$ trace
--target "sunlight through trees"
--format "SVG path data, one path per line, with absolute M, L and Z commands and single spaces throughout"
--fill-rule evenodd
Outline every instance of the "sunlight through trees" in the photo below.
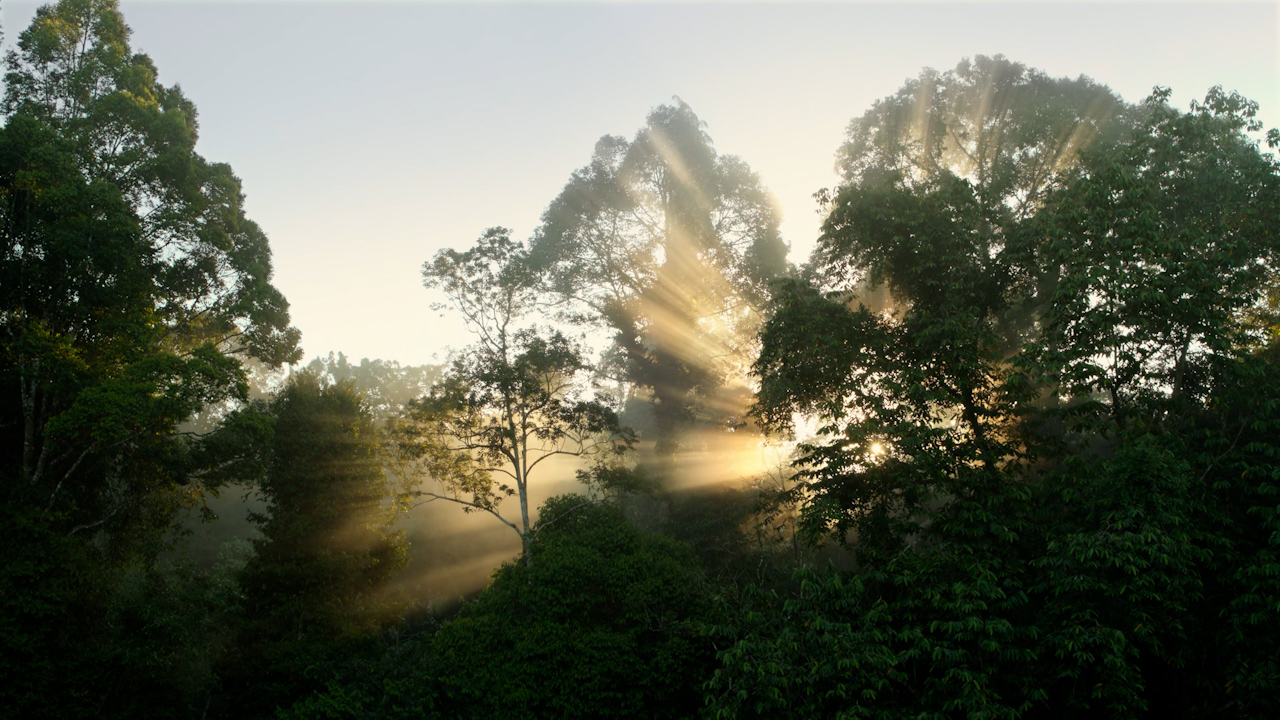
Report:
M 606 134 L 551 202 L 527 241 L 495 226 L 466 248 L 438 251 L 420 275 L 475 340 L 436 366 L 328 355 L 305 366 L 264 231 L 246 216 L 239 178 L 197 153 L 196 108 L 130 41 L 116 0 L 63 0 L 39 9 L 6 58 L 0 168 L 0 716 L 20 718 L 1071 718 L 1275 718 L 1280 711 L 1280 131 L 1264 128 L 1256 102 L 1217 86 L 1182 110 L 1162 86 L 1134 105 L 1091 78 L 1056 78 L 1000 56 L 970 58 L 943 72 L 927 69 L 853 119 L 837 155 L 840 185 L 815 193 L 823 228 L 808 262 L 792 266 L 766 184 L 742 159 L 716 151 L 704 123 L 684 101 L 654 107 L 632 139 Z

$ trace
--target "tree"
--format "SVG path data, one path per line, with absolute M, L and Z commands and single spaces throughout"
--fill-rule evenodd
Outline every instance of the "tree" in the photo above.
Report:
M 1255 103 L 1215 87 L 1186 114 L 1167 106 L 1168 90 L 1158 89 L 1144 104 L 1146 116 L 1129 142 L 1104 155 L 1090 157 L 1065 187 L 1049 196 L 1045 207 L 1017 241 L 1016 252 L 1044 292 L 1043 336 L 1020 358 L 1020 368 L 1051 385 L 1062 401 L 1097 396 L 1119 426 L 1134 420 L 1169 424 L 1193 406 L 1212 402 L 1213 378 L 1270 341 L 1278 310 L 1270 297 L 1276 282 L 1278 237 L 1273 221 L 1279 216 L 1275 156 L 1263 155 L 1246 133 L 1261 131 Z
M 298 359 L 298 331 L 288 326 L 287 302 L 271 284 L 270 250 L 264 232 L 244 216 L 240 184 L 227 165 L 209 163 L 196 153 L 196 108 L 177 88 L 160 85 L 150 59 L 129 49 L 128 30 L 113 0 L 66 0 L 40 9 L 7 58 L 0 149 L 0 493 L 7 558 L 2 575 L 0 673 L 25 680 L 3 690 L 5 706 L 25 716 L 96 714 L 112 684 L 97 653 L 109 636 L 105 615 L 124 566 L 153 559 L 178 509 L 202 493 L 198 442 L 176 431 L 181 423 L 206 405 L 245 397 L 243 359 L 255 358 L 273 366 Z
M 245 691 L 240 702 L 247 708 L 287 707 L 299 694 L 298 676 L 312 664 L 320 662 L 398 618 L 403 606 L 387 588 L 389 578 L 407 561 L 403 534 L 389 529 L 397 509 L 381 464 L 379 438 L 358 394 L 347 384 L 324 386 L 307 372 L 293 376 L 268 409 L 273 426 L 263 464 L 266 470 L 257 487 L 269 510 L 252 516 L 263 532 L 253 543 L 256 551 L 239 577 L 245 598 L 238 655 L 233 671 Z
M 246 541 L 228 549 L 214 566 L 204 570 L 185 560 L 136 568 L 127 574 L 112 602 L 109 618 L 110 633 L 101 643 L 100 656 L 94 659 L 112 670 L 115 680 L 100 700 L 98 716 L 106 718 L 173 718 L 206 716 L 220 690 L 217 669 L 232 644 L 233 636 L 228 630 L 240 615 L 243 597 L 236 577 L 251 549 Z M 46 697 L 45 704 L 56 708 L 61 703 Z
M 945 74 L 928 68 L 893 95 L 878 101 L 864 115 L 849 124 L 846 141 L 839 150 L 837 166 L 846 185 L 862 183 L 885 171 L 897 175 L 904 184 L 929 183 L 948 173 L 969 180 L 983 205 L 1000 207 L 1020 218 L 1033 212 L 1064 171 L 1076 164 L 1080 152 L 1092 147 L 1112 144 L 1123 137 L 1130 108 L 1105 86 L 1083 76 L 1076 79 L 1054 78 L 998 55 L 964 60 Z M 832 199 L 825 190 L 819 197 Z
M 263 231 L 244 217 L 239 183 L 227 166 L 208 163 L 196 153 L 195 109 L 179 90 L 158 85 L 149 58 L 130 53 L 125 25 L 113 1 L 69 0 L 40 10 L 8 59 L 4 105 L 9 116 L 0 145 L 2 206 L 4 314 L 3 370 L 11 392 L 4 406 L 5 424 L 22 429 L 6 442 L 6 471 L 28 488 L 21 494 L 67 532 L 106 531 L 108 522 L 137 523 L 147 493 L 184 482 L 172 463 L 175 427 L 202 406 L 245 393 L 239 354 L 276 364 L 297 359 L 297 331 L 288 327 L 287 303 L 270 284 L 270 251 Z
M 856 572 L 807 573 L 797 598 L 762 597 L 728 633 L 735 641 L 709 688 L 720 715 L 880 717 L 962 712 L 995 718 L 1086 713 L 1267 717 L 1276 708 L 1280 677 L 1243 628 L 1268 633 L 1275 561 L 1274 462 L 1274 306 L 1280 166 L 1259 148 L 1255 104 L 1216 88 L 1186 113 L 1172 109 L 1159 88 L 1141 107 L 1117 113 L 1123 124 L 1103 130 L 1116 138 L 1055 161 L 1053 174 L 1022 142 L 997 142 L 982 169 L 885 160 L 869 149 L 838 191 L 805 279 L 786 284 L 763 335 L 758 411 L 767 426 L 787 429 L 795 412 L 817 415 L 819 434 L 801 445 L 798 497 L 810 535 L 843 538 L 859 555 Z M 1065 93 L 976 120 L 972 127 L 1013 129 L 1071 101 L 1078 86 L 1053 80 Z M 851 126 L 851 146 L 867 149 L 896 132 L 887 108 L 918 91 L 915 83 Z
M 610 717 L 664 718 L 691 717 L 702 703 L 693 679 L 704 676 L 712 658 L 711 649 L 694 624 L 704 618 L 709 605 L 700 592 L 697 564 L 688 547 L 664 537 L 647 534 L 630 526 L 617 508 L 604 505 L 582 506 L 579 497 L 552 497 L 542 509 L 535 549 L 539 561 L 531 566 L 508 564 L 498 570 L 491 585 L 459 617 L 445 625 L 435 639 L 442 716 L 482 718 L 500 715 L 571 718 Z
M 594 460 L 596 467 L 578 473 L 585 480 L 616 481 L 628 474 L 618 462 L 634 443 L 632 433 L 621 426 L 606 397 L 589 395 L 582 376 L 587 367 L 580 350 L 561 333 L 519 327 L 521 318 L 537 306 L 538 280 L 528 269 L 526 250 L 501 227 L 486 231 L 475 247 L 463 252 L 445 249 L 423 267 L 425 286 L 444 290 L 478 339 L 477 344 L 457 359 L 446 374 L 424 397 L 411 403 L 403 419 L 391 427 L 401 477 L 431 477 L 443 492 L 416 490 L 413 494 L 427 502 L 443 500 L 461 504 L 467 511 L 486 511 L 520 536 L 526 562 L 532 563 L 530 548 L 539 530 L 530 519 L 529 480 L 536 467 L 557 456 Z M 500 504 L 508 497 L 518 498 L 519 519 L 501 515 Z
M 302 699 L 283 718 L 371 718 L 610 717 L 681 718 L 694 716 L 703 703 L 699 685 L 714 660 L 713 648 L 700 631 L 712 606 L 691 547 L 669 538 L 640 531 L 629 523 L 618 508 L 605 504 L 583 505 L 579 496 L 560 496 L 549 499 L 541 510 L 535 549 L 537 564 L 507 563 L 495 572 L 492 583 L 442 627 L 393 637 L 378 660 L 352 662 L 322 691 Z
M 425 394 L 442 375 L 444 369 L 439 365 L 402 366 L 396 361 L 363 358 L 358 365 L 351 363 L 343 353 L 331 353 L 326 358 L 316 357 L 307 366 L 307 370 L 314 373 L 326 382 L 333 383 L 348 381 L 362 394 L 375 422 L 381 424 L 401 413 L 408 402 Z
M 545 275 L 556 294 L 575 305 L 585 318 L 613 330 L 628 382 L 647 389 L 653 399 L 660 453 L 677 447 L 677 430 L 693 416 L 697 392 L 711 399 L 737 361 L 745 368 L 761 303 L 768 295 L 768 281 L 787 271 L 786 253 L 771 200 L 747 165 L 735 156 L 718 156 L 694 111 L 683 103 L 655 108 L 633 141 L 607 135 L 598 141 L 590 164 L 574 173 L 560 195 L 550 205 L 530 245 L 532 266 Z
M 1051 191 L 1069 181 L 1088 137 L 1114 137 L 1120 130 L 1103 120 L 1133 115 L 1106 88 L 1085 80 L 1055 80 L 1002 58 L 981 58 L 940 76 L 930 70 L 851 124 L 841 163 L 848 181 L 835 194 L 805 279 L 785 284 L 765 332 L 764 348 L 755 367 L 763 382 L 758 406 L 762 422 L 775 429 L 788 427 L 792 412 L 816 412 L 826 423 L 823 435 L 842 436 L 842 441 L 806 448 L 807 460 L 844 492 L 868 495 L 850 515 L 851 497 L 839 498 L 812 519 L 874 537 L 900 537 L 870 527 L 909 515 L 909 508 L 979 486 L 1011 460 L 1026 459 L 1032 451 L 1018 426 L 1025 416 L 1005 409 L 1013 402 L 1037 403 L 1043 398 L 1014 371 L 1010 360 L 1035 333 L 1059 282 L 1056 268 L 1035 264 L 1036 243 L 1043 241 L 1031 222 Z M 1097 143 L 1096 156 L 1104 156 L 1117 142 Z

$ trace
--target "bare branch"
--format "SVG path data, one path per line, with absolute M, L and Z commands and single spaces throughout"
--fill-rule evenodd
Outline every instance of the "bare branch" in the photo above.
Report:
M 523 538 L 523 534 L 519 528 L 499 514 L 495 509 L 476 502 L 467 501 L 460 498 L 423 491 L 418 491 L 416 494 L 420 496 L 428 497 L 429 499 L 409 506 L 409 510 L 438 500 L 444 500 L 452 502 L 481 511 L 487 512 L 509 527 Z

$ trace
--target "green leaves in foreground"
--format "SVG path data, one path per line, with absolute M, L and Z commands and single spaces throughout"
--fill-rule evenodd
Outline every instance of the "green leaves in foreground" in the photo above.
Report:
M 1148 437 L 1125 444 L 1113 458 L 1093 468 L 1076 467 L 1019 496 L 958 503 L 954 516 L 893 558 L 853 573 L 803 570 L 795 597 L 756 594 L 743 612 L 740 626 L 719 628 L 731 645 L 719 655 L 723 665 L 707 685 L 713 717 L 862 718 L 931 717 L 1070 717 L 1096 713 L 1116 717 L 1145 717 L 1176 708 L 1188 717 L 1213 717 L 1227 711 L 1263 718 L 1276 707 L 1277 676 L 1266 647 L 1274 635 L 1245 638 L 1237 625 L 1254 621 L 1257 632 L 1273 632 L 1269 614 L 1241 615 L 1234 607 L 1259 600 L 1234 578 L 1215 577 L 1211 567 L 1225 559 L 1215 552 L 1227 537 L 1203 532 L 1214 525 L 1204 510 L 1213 499 L 1186 464 Z M 1014 534 L 993 531 L 1012 517 L 1027 519 Z M 1248 561 L 1236 571 L 1254 579 L 1266 570 Z

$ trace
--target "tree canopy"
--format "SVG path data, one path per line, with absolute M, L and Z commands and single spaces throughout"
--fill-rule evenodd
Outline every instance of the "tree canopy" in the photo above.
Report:
M 876 717 L 959 712 L 1000 718 L 1105 712 L 1118 717 L 1274 713 L 1280 676 L 1247 635 L 1274 632 L 1261 603 L 1274 603 L 1275 499 L 1274 293 L 1280 165 L 1260 147 L 1254 104 L 1216 88 L 1186 113 L 1171 108 L 1162 88 L 1136 108 L 1124 108 L 1115 140 L 1083 148 L 1011 211 L 997 172 L 938 166 L 925 173 L 907 163 L 857 168 L 831 197 L 831 211 L 804 279 L 788 282 L 763 333 L 757 412 L 770 427 L 787 428 L 797 412 L 816 415 L 819 434 L 799 447 L 799 498 L 810 537 L 843 540 L 860 558 L 856 573 L 806 571 L 798 597 L 758 600 L 784 611 L 751 615 L 711 687 L 721 716 Z M 885 100 L 853 126 L 846 154 L 893 129 Z M 1007 142 L 986 161 L 1016 177 L 1041 161 Z M 973 72 L 964 64 L 938 81 L 943 88 Z M 1027 118 L 997 109 L 1006 129 Z M 1041 104 L 1021 108 L 1035 120 Z M 913 82 L 896 99 L 919 91 Z
M 5 450 L 6 466 L 27 485 L 25 502 L 41 504 L 44 515 L 62 517 L 67 530 L 100 528 L 129 509 L 141 509 L 150 490 L 187 482 L 173 464 L 176 426 L 205 405 L 245 394 L 241 356 L 277 365 L 298 359 L 298 332 L 288 327 L 287 303 L 270 283 L 270 253 L 264 233 L 244 215 L 240 184 L 227 166 L 209 163 L 195 153 L 196 111 L 177 89 L 159 85 L 151 60 L 128 49 L 128 31 L 114 2 L 69 0 L 40 10 L 8 59 L 4 105 L 9 118 L 0 137 L 0 182 L 4 198 L 0 221 L 6 245 L 0 271 L 4 296 L 3 368 L 11 392 L 2 412 L 23 430 Z
M 628 472 L 619 464 L 634 442 L 633 432 L 622 426 L 606 395 L 591 392 L 583 377 L 587 368 L 582 351 L 559 331 L 540 330 L 523 320 L 538 305 L 539 281 L 528 269 L 527 250 L 499 227 L 486 232 L 474 247 L 465 251 L 443 250 L 422 269 L 426 286 L 442 288 L 478 339 L 475 345 L 456 359 L 444 376 L 427 394 L 410 404 L 404 416 L 391 428 L 394 463 L 402 477 L 437 483 L 441 491 L 414 489 L 409 495 L 424 502 L 444 500 L 463 505 L 465 510 L 487 512 L 520 535 L 527 563 L 532 561 L 532 543 L 538 531 L 530 516 L 530 476 L 539 465 L 562 456 L 593 462 L 592 468 L 578 471 L 581 478 L 595 481 L 619 479 Z M 519 518 L 507 518 L 498 507 L 509 496 L 519 503 Z
M 434 364 L 417 366 L 402 366 L 398 361 L 362 358 L 358 364 L 353 363 L 341 352 L 336 353 L 330 352 L 327 357 L 317 357 L 307 364 L 307 369 L 329 384 L 349 382 L 357 392 L 362 394 L 375 422 L 382 423 L 401 414 L 408 402 L 424 395 L 442 375 L 443 367 Z
M 129 31 L 114 0 L 65 0 L 39 9 L 7 58 L 0 149 L 0 409 L 0 469 L 6 561 L 0 598 L 6 631 L 0 649 L 0 675 L 27 678 L 3 690 L 5 707 L 24 715 L 114 713 L 120 701 L 102 675 L 114 649 L 108 611 L 131 565 L 154 561 L 179 509 L 198 500 L 222 459 L 202 451 L 202 441 L 179 432 L 179 426 L 207 405 L 246 398 L 244 362 L 251 359 L 275 366 L 298 360 L 298 330 L 289 327 L 288 304 L 271 283 L 271 253 L 264 232 L 244 214 L 241 185 L 228 166 L 207 161 L 196 153 L 196 108 L 177 88 L 160 84 L 153 62 L 129 47 Z M 47 704 L 47 697 L 66 697 L 62 712 Z
M 587 318 L 612 330 L 626 380 L 652 394 L 660 449 L 675 449 L 677 432 L 697 411 L 714 416 L 727 414 L 716 406 L 716 390 L 735 369 L 748 364 L 758 312 L 768 296 L 769 282 L 787 271 L 786 251 L 771 198 L 745 162 L 734 156 L 718 156 L 702 123 L 686 103 L 656 107 L 633 141 L 611 135 L 598 140 L 591 163 L 574 173 L 558 197 L 551 202 L 530 244 L 530 265 L 545 276 L 552 290 Z
M 399 509 L 392 501 L 392 489 L 381 467 L 379 441 L 368 411 L 349 383 L 323 386 L 314 375 L 303 373 L 293 376 L 266 410 L 269 427 L 259 448 L 264 473 L 255 486 L 266 501 L 266 511 L 252 515 L 263 535 L 253 541 L 255 553 L 241 574 L 245 618 L 231 676 L 241 681 L 236 705 L 269 710 L 291 698 L 290 674 L 328 657 L 396 618 L 406 604 L 389 591 L 389 580 L 407 559 L 403 533 L 389 529 Z M 243 685 L 252 685 L 252 693 L 243 693 Z
M 264 232 L 246 217 L 239 179 L 198 154 L 195 106 L 130 44 L 116 0 L 65 0 L 40 8 L 7 57 L 0 148 L 0 702 L 5 717 L 208 718 L 706 717 L 711 718 L 1275 718 L 1280 708 L 1280 160 L 1280 131 L 1263 132 L 1256 103 L 1217 87 L 1182 111 L 1163 87 L 1133 106 L 1090 78 L 1054 78 L 998 56 L 922 73 L 852 122 L 838 156 L 841 185 L 816 194 L 825 222 L 805 266 L 791 267 L 765 186 L 741 159 L 718 154 L 702 122 L 684 102 L 656 107 L 633 139 L 606 135 L 549 206 L 527 243 L 493 227 L 466 249 L 441 251 L 422 266 L 422 281 L 462 317 L 476 341 L 437 368 L 328 355 L 303 368 Z M 725 454 L 693 452 L 713 423 L 755 453 L 765 431 L 794 450 L 766 476 L 731 487 Z M 191 551 L 183 535 L 227 486 L 256 495 L 239 537 Z M 486 535 L 452 532 L 454 518 L 411 509 L 434 501 L 494 517 L 507 544 L 467 568 L 451 567 L 450 543 L 476 557 L 494 549 Z M 653 492 L 624 416 L 649 401 L 661 478 L 691 477 L 698 486 Z M 601 328 L 614 338 L 597 363 L 586 343 Z M 476 570 L 492 573 L 485 587 L 464 585 Z
M 954 69 L 941 73 L 927 68 L 891 96 L 878 100 L 865 114 L 849 123 L 846 140 L 839 150 L 837 166 L 845 183 L 861 183 L 887 171 L 906 184 L 929 183 L 948 173 L 968 180 L 983 203 L 1023 217 L 1035 210 L 1046 191 L 1055 186 L 1062 172 L 1074 166 L 1082 151 L 1122 139 L 1131 109 L 1105 86 L 1083 76 L 1075 79 L 1055 78 L 999 56 L 964 59 Z

